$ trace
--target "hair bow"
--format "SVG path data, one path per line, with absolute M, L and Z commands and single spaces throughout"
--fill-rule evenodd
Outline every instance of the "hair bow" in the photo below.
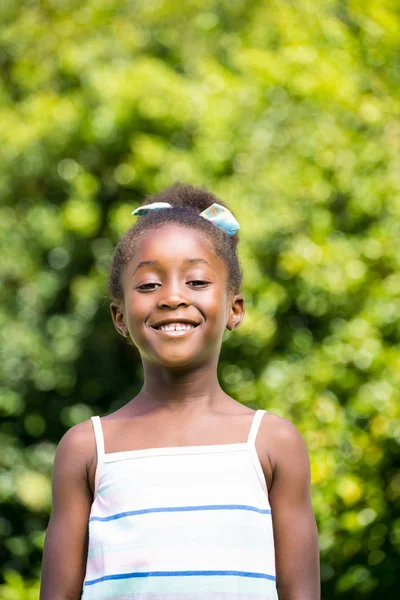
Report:
M 214 202 L 212 205 L 200 213 L 200 216 L 208 220 L 221 230 L 225 232 L 228 236 L 232 236 L 236 234 L 239 229 L 239 224 L 229 209 Z M 150 211 L 171 208 L 175 208 L 171 204 L 163 202 L 156 202 L 154 203 L 142 206 L 131 212 L 135 216 L 140 216 L 148 214 Z

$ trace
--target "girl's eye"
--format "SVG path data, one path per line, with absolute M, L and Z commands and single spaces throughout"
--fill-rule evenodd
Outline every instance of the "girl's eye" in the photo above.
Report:
M 210 282 L 209 281 L 201 280 L 191 280 L 193 281 L 189 281 L 188 284 L 191 287 L 204 287 L 210 284 Z
M 156 287 L 160 285 L 160 284 L 153 282 L 149 282 L 151 283 L 148 283 L 137 286 L 137 289 L 144 291 L 151 291 L 155 289 L 156 289 Z

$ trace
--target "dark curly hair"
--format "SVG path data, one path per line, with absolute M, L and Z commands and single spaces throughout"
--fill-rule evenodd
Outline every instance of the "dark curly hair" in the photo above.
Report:
M 132 259 L 138 242 L 142 235 L 149 230 L 161 227 L 167 223 L 172 223 L 199 230 L 213 243 L 216 255 L 224 261 L 228 270 L 228 285 L 229 291 L 235 294 L 240 292 L 242 280 L 242 273 L 237 253 L 238 235 L 229 236 L 209 221 L 200 216 L 201 212 L 216 202 L 224 206 L 227 206 L 204 187 L 199 188 L 186 184 L 177 183 L 147 198 L 144 204 L 149 204 L 155 202 L 165 202 L 173 205 L 173 211 L 169 208 L 151 211 L 147 214 L 139 217 L 138 221 L 126 232 L 116 247 L 112 261 L 109 282 L 109 290 L 113 299 L 118 302 L 123 301 L 123 291 L 121 281 L 122 272 L 126 264 Z

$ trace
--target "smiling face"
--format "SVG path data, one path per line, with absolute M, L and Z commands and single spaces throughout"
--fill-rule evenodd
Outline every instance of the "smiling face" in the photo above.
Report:
M 158 364 L 168 368 L 192 366 L 196 367 L 217 361 L 225 328 L 232 329 L 240 324 L 244 312 L 242 296 L 228 292 L 226 264 L 215 254 L 211 241 L 201 232 L 190 228 L 169 224 L 147 232 L 139 241 L 133 258 L 124 269 L 122 280 L 125 301 L 121 304 L 112 303 L 111 307 L 114 324 L 121 335 L 129 335 L 138 348 L 144 363 Z

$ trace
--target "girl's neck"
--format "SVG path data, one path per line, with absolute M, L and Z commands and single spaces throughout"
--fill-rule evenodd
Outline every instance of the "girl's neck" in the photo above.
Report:
M 135 401 L 151 408 L 162 407 L 172 410 L 182 411 L 188 408 L 201 411 L 209 409 L 220 399 L 226 396 L 218 382 L 216 365 L 208 365 L 198 369 L 177 372 L 169 369 L 161 369 L 152 365 L 144 365 L 145 382 L 141 391 Z

